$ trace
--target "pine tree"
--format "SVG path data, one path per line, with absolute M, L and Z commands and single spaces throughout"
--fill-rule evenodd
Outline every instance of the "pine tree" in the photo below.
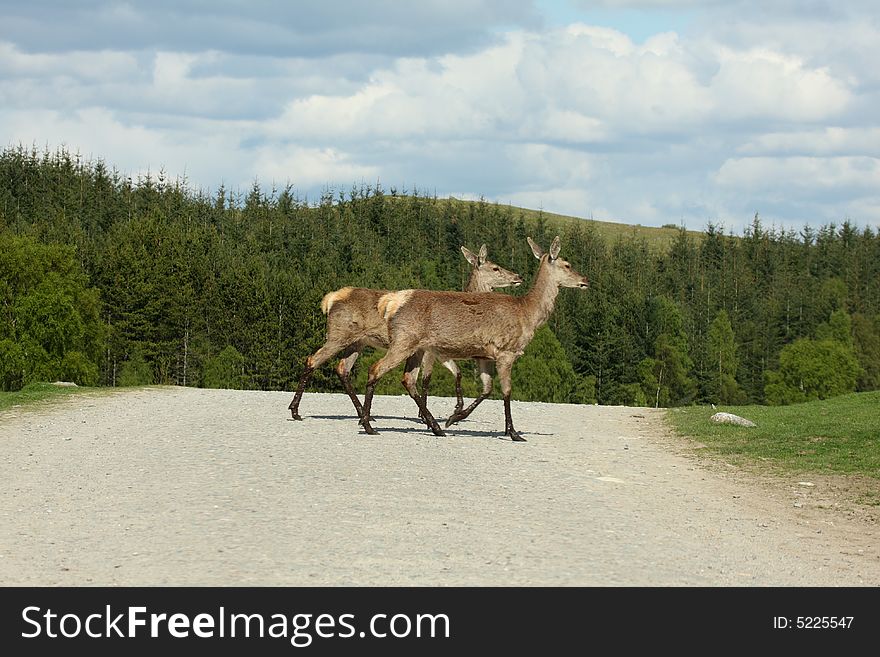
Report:
M 707 373 L 707 380 L 706 385 L 708 398 L 714 402 L 724 404 L 735 404 L 744 402 L 744 396 L 740 390 L 736 380 L 736 374 L 738 362 L 733 330 L 727 312 L 722 309 L 716 316 L 709 328 L 707 339 L 709 358 L 711 367 Z

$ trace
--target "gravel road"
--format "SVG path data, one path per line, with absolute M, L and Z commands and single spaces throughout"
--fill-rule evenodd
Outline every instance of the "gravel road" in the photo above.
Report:
M 376 397 L 377 437 L 365 436 L 355 422 L 346 396 L 307 393 L 302 404 L 303 423 L 287 420 L 291 394 L 179 388 L 149 388 L 95 396 L 77 396 L 45 408 L 0 412 L 0 582 L 4 585 L 451 585 L 820 586 L 880 584 L 880 551 L 876 526 L 821 504 L 823 485 L 803 486 L 795 478 L 773 485 L 734 468 L 707 464 L 665 429 L 662 410 L 513 402 L 514 422 L 529 442 L 517 444 L 501 438 L 503 411 L 500 401 L 488 401 L 446 438 L 436 438 L 413 421 L 415 405 L 405 397 Z M 454 400 L 432 399 L 436 416 L 445 418 Z

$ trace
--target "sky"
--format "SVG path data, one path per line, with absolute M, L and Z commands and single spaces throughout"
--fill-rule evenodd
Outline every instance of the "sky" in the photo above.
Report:
M 290 185 L 299 197 L 317 201 L 325 190 L 345 191 L 361 185 L 496 202 L 599 220 L 654 226 L 673 224 L 701 231 L 711 222 L 737 234 L 759 213 L 765 225 L 788 229 L 850 221 L 859 226 L 880 226 L 880 4 L 872 0 L 424 0 L 416 3 L 384 0 L 215 1 L 211 0 L 29 0 L 0 0 L 0 147 L 65 148 L 134 176 L 162 171 L 210 194 L 219 187 L 247 192 L 256 180 L 265 191 Z

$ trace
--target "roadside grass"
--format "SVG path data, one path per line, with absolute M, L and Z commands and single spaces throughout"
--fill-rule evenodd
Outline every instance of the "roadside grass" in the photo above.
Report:
M 678 434 L 698 440 L 713 452 L 742 462 L 763 463 L 786 471 L 828 474 L 857 474 L 880 480 L 880 391 L 844 395 L 831 399 L 779 407 L 760 406 L 702 407 L 686 407 L 670 409 L 667 416 Z M 748 418 L 757 424 L 756 428 L 719 424 L 708 419 L 720 410 Z
M 32 383 L 15 392 L 0 392 L 0 412 L 6 411 L 19 407 L 36 407 L 75 395 L 88 394 L 103 394 L 117 389 L 109 388 L 60 386 L 49 383 Z

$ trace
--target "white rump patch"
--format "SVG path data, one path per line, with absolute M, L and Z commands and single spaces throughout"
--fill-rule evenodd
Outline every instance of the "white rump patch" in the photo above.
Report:
M 354 288 L 350 287 L 344 287 L 339 290 L 328 293 L 323 298 L 321 302 L 321 310 L 326 316 L 334 304 L 340 301 L 344 301 L 351 293 Z
M 397 312 L 411 297 L 415 290 L 409 289 L 396 292 L 392 292 L 384 295 L 380 298 L 376 308 L 386 321 L 393 317 Z

